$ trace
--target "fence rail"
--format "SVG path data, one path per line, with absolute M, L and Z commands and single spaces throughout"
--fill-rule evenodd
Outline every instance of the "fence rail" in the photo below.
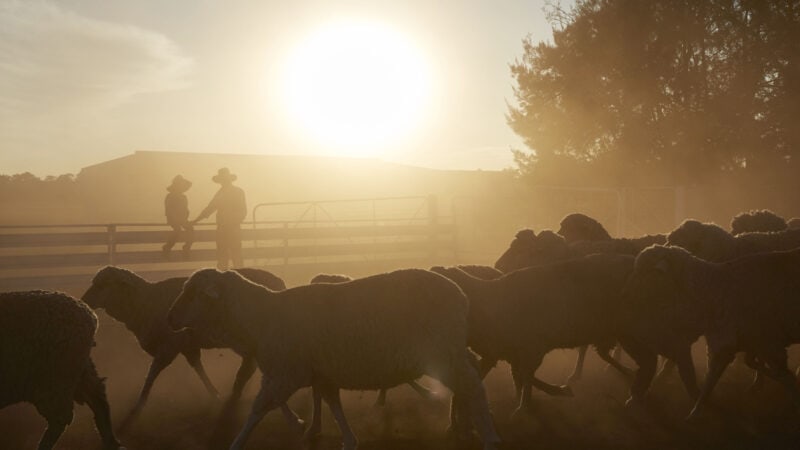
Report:
M 172 231 L 163 224 L 145 223 L 121 223 L 117 224 L 93 224 L 0 226 L 0 290 L 24 287 L 40 282 L 45 286 L 57 280 L 84 279 L 100 267 L 109 264 L 138 267 L 153 276 L 183 273 L 197 267 L 212 265 L 216 258 L 214 224 L 198 224 L 193 234 L 194 247 L 187 254 L 175 249 L 168 260 L 160 248 Z M 300 217 L 293 220 L 263 220 L 244 223 L 242 231 L 243 255 L 246 265 L 270 268 L 341 261 L 369 261 L 408 258 L 432 258 L 438 255 L 456 255 L 455 226 L 438 217 L 381 218 L 377 217 L 337 219 L 332 217 Z

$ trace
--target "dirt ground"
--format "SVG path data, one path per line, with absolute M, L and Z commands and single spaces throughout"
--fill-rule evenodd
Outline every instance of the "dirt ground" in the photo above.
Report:
M 747 392 L 752 373 L 741 364 L 732 364 L 715 391 L 712 410 L 695 423 L 683 421 L 691 406 L 675 374 L 652 388 L 645 411 L 628 411 L 624 406 L 628 384 L 617 373 L 606 371 L 601 360 L 590 352 L 584 377 L 573 386 L 574 397 L 550 397 L 534 391 L 535 408 L 532 414 L 513 417 L 514 393 L 508 366 L 501 363 L 485 380 L 488 397 L 505 449 L 635 449 L 646 448 L 671 449 L 800 449 L 800 415 L 794 412 L 783 389 L 770 380 L 761 392 Z M 243 422 L 259 384 L 255 376 L 233 413 L 220 418 L 221 401 L 211 399 L 182 356 L 162 373 L 139 420 L 120 438 L 129 450 L 189 450 L 226 449 Z M 429 378 L 421 381 L 441 394 L 437 400 L 424 400 L 405 385 L 389 391 L 386 407 L 374 407 L 375 392 L 343 392 L 343 404 L 363 450 L 481 448 L 477 443 L 457 445 L 446 438 L 449 408 L 448 392 Z M 102 376 L 108 377 L 107 385 L 114 420 L 118 422 L 136 399 L 150 360 L 125 328 L 100 312 L 101 325 L 93 355 Z M 313 445 L 306 445 L 289 428 L 278 411 L 271 412 L 254 432 L 248 449 L 340 449 L 340 434 L 325 406 L 322 438 Z M 17 405 L 0 410 L 0 450 L 34 449 L 45 424 L 31 405 Z M 56 447 L 63 450 L 100 449 L 88 407 L 75 405 L 75 419 Z M 210 377 L 223 395 L 229 393 L 240 358 L 227 350 L 206 350 L 202 356 Z M 550 353 L 538 374 L 550 383 L 562 382 L 569 375 L 576 352 L 569 349 Z M 292 396 L 289 404 L 303 419 L 310 420 L 310 395 L 306 388 Z M 704 346 L 697 344 L 694 352 L 700 374 L 704 373 Z

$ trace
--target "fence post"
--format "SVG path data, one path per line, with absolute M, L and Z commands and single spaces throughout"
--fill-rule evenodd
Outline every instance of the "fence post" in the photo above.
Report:
M 115 235 L 116 231 L 116 224 L 108 224 L 107 227 L 108 241 L 107 239 L 108 255 L 108 261 L 109 265 L 115 265 L 116 247 Z
M 289 257 L 288 252 L 288 223 L 284 221 L 283 226 L 283 239 L 282 241 L 283 253 L 284 267 L 288 266 L 288 261 Z
M 437 240 L 438 220 L 438 200 L 436 195 L 431 194 L 427 197 L 428 215 L 429 236 L 430 250 L 429 254 L 432 261 L 437 256 L 438 250 Z

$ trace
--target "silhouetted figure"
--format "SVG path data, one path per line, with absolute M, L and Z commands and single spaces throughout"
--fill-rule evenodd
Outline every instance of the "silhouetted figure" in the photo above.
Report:
M 191 187 L 192 183 L 181 176 L 182 175 L 178 175 L 173 178 L 172 184 L 166 188 L 169 192 L 166 196 L 164 201 L 165 213 L 167 223 L 173 230 L 169 235 L 166 242 L 162 247 L 163 255 L 168 258 L 172 248 L 181 238 L 182 231 L 185 243 L 182 248 L 186 258 L 193 242 L 193 226 L 188 220 L 189 216 L 188 199 L 184 193 Z
M 216 212 L 217 232 L 216 240 L 217 250 L 218 269 L 223 270 L 230 268 L 239 268 L 243 267 L 241 240 L 241 224 L 247 214 L 244 190 L 231 184 L 237 179 L 236 175 L 230 173 L 229 168 L 221 168 L 211 180 L 222 185 L 209 204 L 194 221 L 194 224 Z M 230 259 L 232 266 L 228 265 Z

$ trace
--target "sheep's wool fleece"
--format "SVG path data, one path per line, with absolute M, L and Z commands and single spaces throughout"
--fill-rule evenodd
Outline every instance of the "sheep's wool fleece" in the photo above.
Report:
M 87 305 L 65 294 L 45 291 L 0 293 L 0 407 L 21 401 L 45 401 L 66 395 L 71 399 L 80 378 L 87 366 L 98 319 Z

